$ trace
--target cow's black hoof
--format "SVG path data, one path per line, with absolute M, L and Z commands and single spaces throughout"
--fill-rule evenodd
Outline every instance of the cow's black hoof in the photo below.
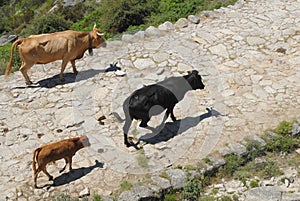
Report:
M 144 128 L 149 126 L 146 124 L 148 123 L 143 122 L 141 122 L 139 126 Z
M 50 178 L 49 176 L 49 181 L 53 181 L 53 176 L 51 176 Z

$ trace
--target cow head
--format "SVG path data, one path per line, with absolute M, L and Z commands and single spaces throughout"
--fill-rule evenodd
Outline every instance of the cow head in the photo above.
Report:
M 202 83 L 202 79 L 200 75 L 199 75 L 197 70 L 191 70 L 193 71 L 188 71 L 188 75 L 184 76 L 186 78 L 193 90 L 200 89 L 204 89 L 205 85 Z
M 87 147 L 91 145 L 87 136 L 85 135 L 84 135 L 80 137 L 80 142 L 82 143 L 83 147 Z
M 100 33 L 99 29 L 96 28 L 96 24 L 95 24 L 93 29 L 92 32 L 90 32 L 92 42 L 91 43 L 92 48 L 98 48 L 102 46 L 102 47 L 106 47 L 106 45 L 105 41 L 103 37 L 104 34 L 102 33 Z

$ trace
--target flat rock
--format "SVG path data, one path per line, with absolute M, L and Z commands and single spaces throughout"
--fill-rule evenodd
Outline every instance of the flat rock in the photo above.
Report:
M 186 180 L 187 179 L 184 171 L 179 169 L 173 169 L 171 170 L 167 170 L 166 172 L 168 176 L 169 176 L 171 180 L 171 184 L 173 189 L 179 189 L 184 187 L 185 186 Z

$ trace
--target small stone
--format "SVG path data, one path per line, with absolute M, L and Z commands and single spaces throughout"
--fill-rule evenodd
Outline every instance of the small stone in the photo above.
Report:
M 224 58 L 229 58 L 229 54 L 228 54 L 226 46 L 222 45 L 224 44 L 218 44 L 220 45 L 213 46 L 208 49 L 210 50 L 212 54 L 215 54 Z
M 258 37 L 247 37 L 247 41 L 249 45 L 260 45 L 265 43 L 265 39 Z
M 161 34 L 160 30 L 152 26 L 148 27 L 145 31 L 145 36 L 149 37 L 154 36 L 160 36 Z
M 169 176 L 171 180 L 171 184 L 174 190 L 175 189 L 179 189 L 184 187 L 186 182 L 186 176 L 183 170 L 177 169 L 172 169 L 174 170 L 170 170 L 166 171 L 167 175 Z
M 90 194 L 90 192 L 88 188 L 87 187 L 79 193 L 79 197 L 82 198 L 86 196 L 89 196 Z
M 300 125 L 295 123 L 293 123 L 291 132 L 292 136 L 296 136 L 300 135 Z
M 118 70 L 116 71 L 115 72 L 116 76 L 121 77 L 125 76 L 126 74 L 124 71 Z
M 188 21 L 189 19 L 192 23 L 196 24 L 199 24 L 200 22 L 200 18 L 194 15 L 189 15 L 188 17 Z
M 178 28 L 184 28 L 188 26 L 188 20 L 185 18 L 181 18 L 175 23 L 175 27 Z
M 122 37 L 122 41 L 128 42 L 132 42 L 134 40 L 134 36 L 130 34 L 123 34 Z
M 167 31 L 175 29 L 174 28 L 174 26 L 171 22 L 167 21 L 166 22 L 158 26 L 158 29 L 163 31 Z

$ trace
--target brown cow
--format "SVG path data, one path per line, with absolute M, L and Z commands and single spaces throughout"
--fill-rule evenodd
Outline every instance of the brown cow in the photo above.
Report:
M 64 167 L 59 171 L 60 173 L 65 170 L 66 167 L 69 162 L 69 169 L 71 172 L 72 168 L 72 158 L 78 150 L 79 150 L 84 147 L 90 146 L 90 144 L 89 139 L 84 134 L 83 136 L 64 140 L 51 144 L 45 145 L 36 149 L 35 150 L 33 156 L 33 163 L 32 165 L 34 173 L 34 180 L 35 188 L 39 188 L 37 186 L 37 177 L 39 173 L 39 172 L 43 171 L 49 178 L 49 180 L 53 180 L 53 176 L 52 176 L 48 173 L 46 169 L 46 165 L 51 162 L 64 158 L 66 163 Z M 38 168 L 36 168 L 36 161 L 38 164 Z
M 92 32 L 81 32 L 70 30 L 48 34 L 34 35 L 24 38 L 16 40 L 12 45 L 11 50 L 11 57 L 5 73 L 6 77 L 8 77 L 11 71 L 13 61 L 14 51 L 15 46 L 17 46 L 22 62 L 20 69 L 26 81 L 27 86 L 28 85 L 32 84 L 28 75 L 27 72 L 34 64 L 46 64 L 58 60 L 62 60 L 61 70 L 60 75 L 60 80 L 64 82 L 64 76 L 63 74 L 66 66 L 69 61 L 71 62 L 74 74 L 77 74 L 78 72 L 75 66 L 75 60 L 83 57 L 85 51 L 88 50 L 91 55 L 92 53 L 92 48 L 97 48 L 101 46 L 105 46 L 106 44 L 103 38 L 102 39 L 103 34 L 101 34 L 95 25 Z

